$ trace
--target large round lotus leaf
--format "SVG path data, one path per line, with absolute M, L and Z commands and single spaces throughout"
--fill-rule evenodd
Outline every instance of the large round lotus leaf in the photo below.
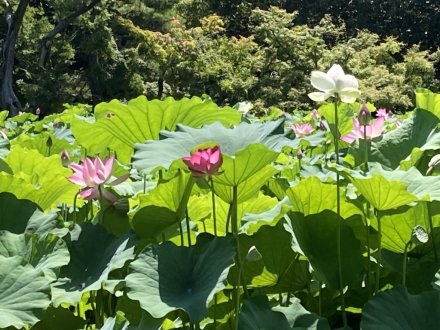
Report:
M 36 325 L 32 327 L 32 330 L 61 330 L 59 329 L 68 330 L 76 330 L 84 328 L 86 321 L 82 318 L 73 314 L 69 309 L 58 307 L 60 308 L 49 307 L 44 314 L 43 318 Z
M 101 225 L 82 224 L 82 230 L 78 240 L 72 242 L 69 247 L 70 255 L 70 263 L 61 269 L 60 278 L 52 289 L 53 298 L 52 300 L 55 307 L 63 303 L 77 304 L 80 300 L 83 293 L 92 290 L 99 290 L 107 279 L 111 271 L 118 269 L 123 267 L 126 261 L 134 259 L 134 241 L 133 237 L 126 235 L 116 238 L 108 233 Z
M 268 329 L 287 330 L 291 330 L 289 323 L 283 313 L 271 310 L 268 300 L 266 296 L 257 296 L 245 300 L 239 314 L 239 319 L 238 330 L 253 330 Z
M 409 294 L 404 287 L 397 287 L 380 293 L 368 301 L 364 308 L 361 323 L 361 329 L 366 330 L 412 330 L 416 329 L 431 330 L 439 329 L 440 321 L 440 292 L 436 291 L 430 291 L 415 295 Z
M 300 301 L 296 298 L 291 298 L 291 304 L 287 307 L 277 306 L 271 309 L 277 311 L 283 313 L 286 317 L 290 325 L 293 327 L 292 330 L 329 330 L 331 329 L 327 319 L 316 314 L 311 313 L 302 306 Z
M 9 258 L 0 255 L 0 328 L 6 328 L 11 326 L 19 329 L 26 326 L 31 326 L 38 322 L 44 311 L 50 304 L 49 294 L 50 292 L 50 283 L 46 278 L 42 272 L 29 265 L 21 266 L 22 258 L 18 256 Z
M 300 213 L 290 213 L 291 222 L 294 233 L 299 244 L 306 257 L 308 258 L 315 272 L 316 277 L 331 288 L 335 289 L 339 289 L 338 261 L 337 250 L 337 236 L 338 226 L 340 225 L 342 276 L 342 284 L 357 283 L 363 268 L 363 260 L 361 250 L 361 244 L 356 238 L 351 228 L 345 222 L 342 218 L 338 217 L 336 213 L 327 210 L 320 213 L 306 216 Z
M 37 210 L 38 206 L 32 202 L 28 200 L 23 199 L 19 199 L 12 194 L 3 191 L 0 195 L 0 230 L 6 230 L 17 234 L 25 232 L 28 221 L 31 217 L 33 213 Z
M 260 288 L 266 292 L 274 293 L 293 292 L 305 288 L 308 283 L 303 281 L 304 277 L 299 275 L 302 271 L 301 262 L 297 258 L 298 254 L 293 251 L 291 247 L 292 235 L 285 231 L 282 221 L 278 223 L 275 227 L 265 226 L 260 228 L 253 236 L 239 235 L 240 245 L 240 251 L 243 262 L 243 274 L 245 282 L 249 287 Z M 232 283 L 235 276 L 232 270 L 230 278 Z
M 182 210 L 182 203 L 186 204 L 187 201 L 183 201 L 185 191 L 190 179 L 190 174 L 181 172 L 170 180 L 166 182 L 159 184 L 147 194 L 139 196 L 139 201 L 138 210 L 132 216 L 131 225 L 134 230 L 140 237 L 153 239 L 171 226 L 175 225 L 181 220 L 178 213 Z
M 141 143 L 147 140 L 158 140 L 160 131 L 165 129 L 173 131 L 178 123 L 193 127 L 200 127 L 205 124 L 217 122 L 227 125 L 237 124 L 241 118 L 241 114 L 232 108 L 225 108 L 221 109 L 211 101 L 204 101 L 196 97 L 190 99 L 186 98 L 177 101 L 172 98 L 168 98 L 164 100 L 147 100 L 145 96 L 140 96 L 125 104 L 117 100 L 113 100 L 107 103 L 102 103 L 96 106 L 95 111 L 96 120 L 93 124 L 82 120 L 77 120 L 73 122 L 72 130 L 79 143 L 91 153 L 99 152 L 106 146 L 117 152 L 119 161 L 129 164 L 135 143 Z
M 258 168 L 260 169 L 269 164 L 258 159 L 258 156 L 267 157 L 272 150 L 275 155 L 285 146 L 298 147 L 298 139 L 292 140 L 285 137 L 283 131 L 283 121 L 274 121 L 276 122 L 256 123 L 248 124 L 244 122 L 239 124 L 233 129 L 229 129 L 218 123 L 207 125 L 200 129 L 196 129 L 180 125 L 178 126 L 179 130 L 175 132 L 160 132 L 164 139 L 157 141 L 147 141 L 143 144 L 137 144 L 133 164 L 136 168 L 144 173 L 149 173 L 154 170 L 160 168 L 169 169 L 175 161 L 189 155 L 194 148 L 207 143 L 211 143 L 219 145 L 224 154 L 233 157 L 240 151 L 243 161 L 253 160 L 247 164 L 251 167 L 254 174 Z M 262 144 L 265 148 L 252 149 L 255 151 L 265 152 L 262 154 L 248 155 L 249 151 L 242 151 L 251 144 L 257 145 Z M 241 163 L 236 166 L 247 166 Z M 264 165 L 260 167 L 256 167 L 257 164 Z M 233 181 L 238 182 L 238 177 Z M 240 182 L 246 180 L 243 177 Z
M 38 271 L 42 271 L 50 281 L 56 281 L 56 271 L 63 266 L 69 264 L 69 254 L 65 242 L 58 237 L 52 234 L 47 234 L 39 236 L 34 234 L 14 234 L 7 231 L 0 231 L 0 255 L 6 257 L 13 257 L 18 256 L 23 259 L 22 264 L 30 264 Z
M 129 298 L 140 302 L 141 307 L 155 318 L 160 318 L 177 309 L 181 309 L 187 312 L 192 322 L 199 322 L 207 313 L 207 307 L 216 292 L 221 291 L 225 286 L 224 282 L 227 276 L 228 272 L 234 261 L 235 248 L 230 237 L 220 238 L 205 234 L 198 236 L 197 245 L 190 247 L 180 247 L 168 242 L 161 245 L 151 245 L 144 249 L 135 261 L 130 264 L 129 274 L 126 278 L 126 283 L 128 290 L 127 294 Z
M 410 241 L 413 230 L 416 226 L 422 226 L 426 231 L 429 227 L 427 204 L 422 202 L 412 207 L 404 206 L 394 210 L 380 212 L 382 239 L 382 247 L 393 252 L 404 254 L 406 244 Z M 377 221 L 372 221 L 373 228 L 377 229 Z M 410 252 L 416 245 L 412 245 L 409 250 Z
M 383 211 L 397 208 L 411 203 L 417 201 L 429 201 L 440 200 L 440 181 L 434 176 L 424 176 L 415 168 L 411 168 L 407 171 L 397 170 L 388 171 L 383 169 L 379 164 L 370 164 L 370 169 L 367 177 L 360 170 L 353 170 L 340 166 L 336 166 L 340 173 L 351 181 L 359 193 L 363 195 L 376 209 Z
M 80 187 L 68 181 L 66 178 L 72 174 L 71 170 L 62 166 L 59 155 L 54 155 L 50 157 L 45 157 L 35 150 L 28 150 L 16 144 L 9 154 L 6 160 L 14 174 L 12 175 L 0 171 L 0 191 L 10 192 L 19 198 L 29 199 L 37 204 L 44 210 L 48 210 L 56 207 L 62 203 L 73 205 L 74 198 Z M 82 200 L 78 200 L 78 205 L 82 204 Z
M 300 181 L 300 182 L 294 186 L 286 190 L 286 194 L 292 202 L 293 207 L 293 211 L 302 213 L 305 215 L 316 214 L 326 210 L 333 210 L 335 213 L 337 208 L 336 201 L 337 186 L 334 184 L 328 184 L 321 182 L 316 176 L 312 176 Z M 344 197 L 344 190 L 340 189 L 341 201 L 341 216 L 346 219 L 356 214 L 362 214 L 361 210 L 353 204 L 348 202 Z

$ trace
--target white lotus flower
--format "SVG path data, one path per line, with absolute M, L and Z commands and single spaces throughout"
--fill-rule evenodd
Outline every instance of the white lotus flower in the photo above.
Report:
M 345 74 L 341 66 L 337 64 L 334 64 L 327 73 L 320 71 L 312 71 L 311 78 L 311 85 L 321 92 L 314 92 L 307 95 L 314 101 L 319 102 L 326 101 L 329 97 L 338 95 L 342 102 L 347 103 L 352 103 L 356 101 L 356 99 L 360 97 L 359 85 L 357 80 L 353 75 Z

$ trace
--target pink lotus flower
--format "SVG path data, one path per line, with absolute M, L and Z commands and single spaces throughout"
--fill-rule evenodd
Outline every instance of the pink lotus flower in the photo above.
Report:
M 291 128 L 294 132 L 297 137 L 302 137 L 308 135 L 314 131 L 314 129 L 309 123 L 305 123 L 303 124 L 295 124 L 291 125 Z
M 366 139 L 372 139 L 381 136 L 384 130 L 384 118 L 380 117 L 375 120 L 371 125 L 366 125 Z M 352 132 L 341 137 L 341 141 L 342 140 L 348 143 L 351 143 L 358 139 L 364 139 L 364 127 L 359 123 L 358 119 L 353 118 L 353 127 L 354 127 Z
M 376 117 L 378 118 L 383 117 L 385 121 L 392 117 L 392 115 L 391 111 L 387 111 L 386 109 L 382 108 L 381 108 L 376 111 Z
M 206 175 L 210 176 L 216 173 L 222 164 L 223 160 L 220 148 L 217 146 L 210 148 L 197 150 L 188 157 L 182 157 L 183 162 L 187 165 L 193 176 L 197 178 L 202 178 Z
M 106 183 L 111 177 L 114 165 L 115 157 L 113 156 L 105 159 L 103 163 L 99 157 L 92 158 L 86 157 L 82 164 L 72 163 L 68 166 L 76 172 L 68 178 L 68 180 L 81 186 L 82 188 L 79 196 L 87 200 L 98 200 L 103 197 L 112 202 L 116 202 L 118 198 L 113 194 L 104 188 L 104 184 L 114 186 L 124 181 L 128 178 L 128 174 L 120 177 L 110 183 Z

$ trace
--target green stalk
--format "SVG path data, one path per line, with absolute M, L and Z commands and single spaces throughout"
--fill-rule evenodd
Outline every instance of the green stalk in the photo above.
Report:
M 209 178 L 211 185 L 210 183 L 211 189 L 212 201 L 213 219 L 214 231 L 214 235 L 217 236 L 217 229 L 216 212 L 215 194 L 214 186 L 214 182 L 212 177 Z
M 407 255 L 408 249 L 411 244 L 411 241 L 407 242 L 404 249 L 404 258 L 403 262 L 402 277 L 402 284 L 405 288 L 406 286 L 406 281 L 407 263 Z
M 210 183 L 212 200 L 213 220 L 214 232 L 214 236 L 217 237 L 217 229 L 216 214 L 216 210 L 215 195 L 214 182 L 212 177 L 209 178 L 211 185 Z M 214 313 L 214 329 L 216 329 L 217 325 L 217 323 L 216 310 Z M 216 293 L 214 296 L 214 306 L 217 307 L 218 303 L 218 299 Z M 205 225 L 205 223 L 203 221 L 204 227 Z M 206 232 L 206 228 L 205 227 L 205 232 Z
M 190 176 L 187 183 L 181 200 L 178 208 L 176 212 L 177 214 L 177 219 L 178 219 L 181 232 L 181 242 L 183 242 L 183 235 L 181 222 L 185 216 L 187 228 L 188 233 L 188 243 L 190 247 L 191 245 L 190 235 L 189 218 L 187 212 L 187 204 L 191 194 L 192 189 L 194 185 L 194 181 L 192 177 L 193 176 Z
M 238 330 L 238 325 L 240 306 L 240 295 L 241 273 L 241 263 L 240 250 L 238 236 L 238 198 L 237 187 L 235 184 L 233 187 L 233 192 L 232 211 L 231 216 L 232 228 L 232 232 L 236 241 L 237 246 L 236 249 L 237 258 L 236 262 L 237 270 L 237 281 L 235 287 L 234 293 L 235 305 L 235 319 L 234 330 Z
M 75 226 L 76 223 L 76 219 L 77 221 L 76 214 L 77 216 L 76 211 L 77 199 L 80 192 L 79 190 L 75 195 L 73 205 L 73 220 Z
M 183 230 L 182 223 L 183 222 L 179 221 L 179 230 L 180 236 L 181 246 L 184 246 L 184 239 Z
M 367 286 L 369 295 L 371 298 L 371 267 L 370 263 L 371 259 L 371 251 L 370 247 L 369 230 L 368 217 L 367 215 L 365 218 L 366 235 L 367 247 L 367 255 L 368 259 L 367 268 L 368 273 L 367 274 Z M 365 177 L 367 174 L 369 169 L 368 164 L 369 152 L 370 146 L 369 142 L 367 138 L 367 132 L 366 134 L 367 125 L 363 125 L 364 131 L 365 151 L 364 149 L 365 154 L 364 173 Z M 367 200 L 366 207 L 366 214 L 368 215 L 369 214 L 370 206 L 369 202 Z
M 367 137 L 366 131 L 367 125 L 363 125 L 364 130 L 363 134 L 364 132 L 365 149 L 364 148 L 365 158 L 364 169 L 364 173 L 366 176 L 369 169 L 368 166 L 369 143 Z
M 376 214 L 378 226 L 379 242 L 378 251 L 377 266 L 376 279 L 375 294 L 377 293 L 380 288 L 380 279 L 382 255 L 381 252 L 382 248 L 381 241 L 381 226 L 380 211 L 377 210 L 377 214 Z
M 436 246 L 435 241 L 434 229 L 433 227 L 431 211 L 429 202 L 428 204 L 427 202 L 428 221 L 429 220 L 430 231 L 432 243 L 434 255 L 434 258 L 437 265 L 438 262 L 438 258 Z
M 143 178 L 143 194 L 147 193 L 146 192 L 146 176 L 144 173 Z
M 337 234 L 337 250 L 338 268 L 339 286 L 341 298 L 341 308 L 344 327 L 348 327 L 347 317 L 345 307 L 345 296 L 343 291 L 344 287 L 343 285 L 342 268 L 341 243 L 341 229 L 340 210 L 341 206 L 340 195 L 340 177 L 338 171 L 336 174 L 337 194 L 336 192 L 337 208 L 337 219 L 338 223 Z M 338 117 L 338 99 L 336 96 L 334 105 L 335 115 L 335 134 L 334 138 L 336 158 L 336 164 L 339 164 L 339 140 Z
M 231 219 L 231 215 L 233 206 L 232 202 L 229 206 L 228 211 L 226 222 L 225 231 L 226 235 L 229 231 L 229 230 Z M 231 230 L 232 232 L 232 227 Z
M 99 197 L 99 204 L 100 208 L 99 215 L 98 223 L 102 224 L 103 222 L 103 216 L 104 218 L 103 212 L 104 210 L 103 205 L 103 201 L 102 186 L 100 185 L 98 185 Z
M 185 211 L 185 217 L 187 233 L 188 245 L 190 248 L 192 244 L 191 241 L 191 236 L 190 221 L 187 209 Z

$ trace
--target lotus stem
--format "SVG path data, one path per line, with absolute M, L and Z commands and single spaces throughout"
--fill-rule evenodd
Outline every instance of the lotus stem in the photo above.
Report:
M 179 221 L 179 228 L 180 238 L 181 246 L 184 246 L 184 239 L 183 230 L 182 223 L 183 222 Z
M 369 145 L 369 142 L 367 138 L 367 132 L 366 134 L 367 125 L 363 125 L 363 131 L 365 144 L 364 153 L 365 157 L 364 168 L 364 173 L 366 176 L 369 169 L 368 166 Z
M 189 210 L 185 209 L 185 217 L 187 233 L 188 245 L 190 248 L 192 244 L 191 241 L 191 236 L 190 221 L 188 211 Z
M 73 222 L 75 226 L 76 223 L 76 211 L 77 199 L 80 192 L 79 190 L 75 195 L 74 197 L 73 206 Z
M 431 204 L 427 203 L 428 220 L 429 220 L 430 231 L 432 243 L 433 251 L 434 255 L 434 259 L 437 264 L 438 262 L 438 257 L 436 245 L 435 240 L 434 229 L 432 221 L 432 217 L 431 212 L 430 205 Z
M 217 236 L 217 227 L 216 214 L 216 210 L 215 195 L 214 182 L 212 177 L 209 178 L 211 185 L 210 183 L 211 188 L 212 202 L 213 220 L 214 231 L 214 235 Z
M 238 236 L 238 198 L 237 187 L 235 184 L 233 187 L 233 191 L 232 196 L 233 194 L 232 209 L 231 216 L 232 228 L 232 232 L 236 241 L 237 246 L 236 247 L 236 254 L 237 278 L 235 286 L 234 294 L 235 304 L 235 319 L 234 330 L 238 330 L 238 326 L 240 306 L 240 293 L 241 271 L 241 263 L 239 243 Z
M 143 194 L 147 193 L 146 192 L 146 176 L 144 173 L 143 178 Z
M 380 278 L 381 268 L 382 256 L 381 249 L 382 251 L 381 238 L 381 225 L 380 212 L 378 209 L 376 215 L 378 226 L 379 242 L 378 251 L 377 266 L 376 279 L 375 294 L 379 291 L 380 287 Z
M 345 299 L 343 281 L 342 267 L 341 244 L 341 226 L 340 207 L 341 202 L 340 199 L 340 177 L 339 172 L 336 172 L 336 182 L 337 188 L 336 192 L 337 212 L 337 220 L 338 224 L 337 229 L 337 249 L 338 269 L 339 287 L 341 298 L 341 308 L 344 327 L 348 327 L 347 317 L 345 307 Z M 339 165 L 339 139 L 338 116 L 338 98 L 336 97 L 334 102 L 335 120 L 335 134 L 334 139 L 336 159 L 336 164 Z
M 231 216 L 233 205 L 234 204 L 230 203 L 229 206 L 226 222 L 225 231 L 226 235 L 229 231 L 229 229 L 231 220 Z M 232 227 L 231 230 L 232 232 Z
M 407 264 L 407 255 L 408 249 L 411 244 L 411 241 L 407 242 L 404 249 L 403 270 L 402 268 L 402 284 L 405 288 L 406 286 L 406 282 Z

